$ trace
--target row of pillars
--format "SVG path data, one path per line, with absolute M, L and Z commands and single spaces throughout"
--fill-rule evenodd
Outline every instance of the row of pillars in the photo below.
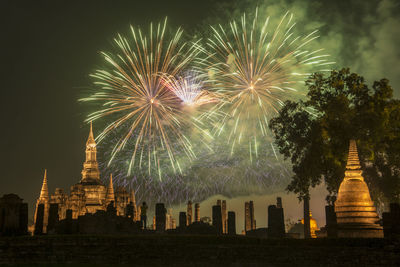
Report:
M 60 219 L 59 212 L 59 203 L 51 203 L 49 207 L 49 211 L 47 225 L 45 228 L 44 214 L 45 216 L 45 204 L 38 204 L 35 223 L 34 232 L 35 235 L 40 235 L 44 233 L 50 233 L 55 232 L 56 225 L 57 225 Z M 126 207 L 126 217 L 134 219 L 135 217 L 135 213 L 133 205 L 131 201 Z M 72 223 L 73 215 L 73 211 L 70 209 L 66 209 L 66 224 L 67 230 Z M 113 200 L 107 207 L 106 211 L 111 214 L 116 215 L 116 211 L 115 206 Z

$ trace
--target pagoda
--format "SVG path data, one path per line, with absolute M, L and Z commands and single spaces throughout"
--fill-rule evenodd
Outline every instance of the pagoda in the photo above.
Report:
M 60 221 L 65 219 L 67 210 L 71 210 L 73 220 L 88 213 L 95 213 L 98 211 L 105 211 L 108 205 L 113 202 L 116 209 L 116 215 L 121 216 L 126 216 L 127 205 L 132 204 L 133 208 L 133 214 L 131 215 L 133 220 L 139 220 L 140 215 L 136 206 L 134 190 L 130 191 L 123 187 L 118 187 L 114 190 L 112 175 L 110 177 L 108 186 L 104 185 L 100 177 L 100 173 L 97 160 L 97 146 L 94 137 L 92 123 L 90 123 L 90 129 L 88 138 L 86 144 L 85 155 L 86 155 L 81 174 L 81 178 L 79 182 L 71 186 L 69 195 L 60 188 L 56 188 L 54 194 L 49 195 L 47 175 L 47 171 L 45 170 L 42 186 L 39 197 L 36 204 L 36 210 L 34 216 L 34 222 L 36 225 L 38 205 L 44 204 L 44 210 L 43 227 L 42 232 L 46 234 L 48 221 L 50 204 L 58 204 L 58 213 Z
M 368 187 L 363 178 L 355 140 L 351 140 L 350 143 L 347 164 L 344 178 L 339 188 L 338 195 L 335 205 L 335 210 L 337 218 L 338 228 L 338 237 L 345 238 L 383 238 L 383 229 L 378 223 L 379 219 L 374 204 L 371 199 Z

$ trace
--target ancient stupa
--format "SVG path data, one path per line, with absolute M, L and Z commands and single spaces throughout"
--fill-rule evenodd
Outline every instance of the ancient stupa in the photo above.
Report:
M 338 237 L 353 238 L 379 238 L 383 237 L 383 228 L 377 223 L 379 219 L 374 205 L 371 199 L 368 187 L 363 178 L 355 140 L 351 140 L 350 143 L 347 164 L 344 179 L 340 185 L 337 199 L 335 203 L 335 210 L 337 218 L 338 228 Z
M 311 238 L 317 238 L 316 230 L 317 231 L 321 230 L 318 227 L 317 221 L 312 217 L 312 213 L 310 210 L 309 214 L 310 218 L 310 232 Z M 301 221 L 301 224 L 304 225 L 304 217 Z

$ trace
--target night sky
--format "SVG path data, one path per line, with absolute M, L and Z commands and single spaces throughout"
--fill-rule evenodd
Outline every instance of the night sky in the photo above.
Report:
M 213 7 L 212 1 L 202 1 L 195 4 L 190 1 L 151 1 L 151 5 L 141 1 L 119 1 L 117 5 L 112 1 L 27 1 L 2 1 L 1 6 L 2 13 L 1 17 L 2 33 L 1 49 L 2 53 L 2 98 L 1 113 L 3 125 L 1 143 L 1 164 L 3 171 L 0 187 L 0 194 L 15 192 L 31 204 L 40 191 L 44 169 L 48 169 L 49 188 L 52 193 L 56 186 L 68 190 L 70 186 L 80 180 L 86 140 L 89 128 L 83 121 L 87 111 L 82 104 L 77 103 L 78 98 L 82 96 L 82 91 L 90 85 L 89 73 L 102 63 L 98 51 L 109 47 L 115 34 L 120 31 L 127 31 L 130 25 L 140 24 L 146 25 L 150 22 L 161 20 L 167 15 L 173 16 L 172 24 L 192 27 L 207 17 L 207 11 Z
M 400 19 L 396 16 L 400 10 L 398 1 L 345 1 L 293 1 L 240 1 L 237 5 L 229 4 L 235 1 L 218 1 L 205 0 L 199 1 L 151 1 L 1 1 L 1 84 L 2 99 L 1 110 L 1 161 L 2 177 L 0 181 L 0 195 L 7 193 L 16 193 L 32 206 L 40 191 L 44 169 L 48 169 L 49 190 L 53 193 L 56 186 L 68 191 L 70 186 L 79 181 L 84 157 L 84 146 L 88 133 L 88 127 L 83 121 L 88 112 L 84 105 L 77 102 L 90 83 L 89 74 L 103 63 L 98 51 L 110 49 L 113 37 L 119 32 L 126 33 L 130 24 L 146 27 L 151 20 L 157 22 L 168 16 L 170 26 L 182 26 L 189 35 L 198 30 L 200 26 L 214 20 L 220 22 L 222 16 L 231 11 L 235 15 L 247 10 L 252 10 L 257 4 L 262 8 L 270 7 L 272 12 L 281 10 L 280 16 L 288 8 L 304 22 L 310 21 L 321 29 L 321 45 L 329 49 L 339 67 L 347 66 L 366 77 L 368 81 L 385 77 L 389 79 L 395 91 L 395 96 L 400 97 L 399 53 L 400 41 Z

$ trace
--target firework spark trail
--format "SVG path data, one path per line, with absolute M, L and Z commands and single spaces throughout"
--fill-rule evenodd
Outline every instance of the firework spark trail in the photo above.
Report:
M 277 171 L 280 167 L 274 169 L 276 170 L 271 173 L 257 172 L 257 170 L 249 169 L 243 171 L 243 177 L 239 177 L 227 167 L 215 174 L 210 173 L 208 177 L 171 175 L 164 175 L 162 181 L 155 177 L 148 176 L 142 177 L 141 174 L 136 174 L 127 181 L 125 173 L 117 171 L 113 172 L 113 178 L 116 186 L 123 186 L 128 189 L 134 189 L 136 194 L 136 199 L 138 203 L 145 201 L 150 205 L 162 201 L 168 206 L 185 202 L 189 199 L 196 201 L 201 201 L 215 194 L 221 194 L 229 197 L 243 194 L 247 192 L 251 192 L 255 194 L 268 193 L 274 193 L 278 188 L 283 188 L 287 177 L 282 177 L 280 173 L 286 170 Z
M 169 75 L 163 75 L 162 80 L 163 84 L 172 91 L 175 95 L 181 99 L 183 104 L 187 106 L 196 107 L 210 103 L 219 101 L 213 97 L 208 91 L 203 89 L 204 81 L 200 78 L 199 74 L 194 71 L 190 71 L 185 73 L 185 75 L 176 77 Z
M 294 23 L 290 14 L 286 14 L 270 33 L 269 19 L 260 20 L 256 11 L 254 19 L 247 21 L 244 15 L 240 23 L 232 22 L 228 28 L 220 26 L 212 28 L 213 34 L 207 41 L 206 47 L 200 46 L 199 42 L 190 45 L 180 42 L 182 31 L 178 29 L 174 36 L 166 35 L 166 23 L 157 26 L 146 35 L 139 30 L 131 27 L 132 36 L 131 41 L 120 35 L 115 39 L 117 53 L 102 53 L 108 67 L 104 70 L 98 70 L 92 76 L 100 88 L 91 96 L 81 101 L 93 101 L 101 105 L 97 112 L 90 114 L 87 121 L 103 118 L 110 120 L 98 138 L 108 164 L 101 165 L 104 172 L 112 172 L 116 183 L 135 189 L 139 200 L 144 198 L 171 203 L 180 203 L 189 200 L 202 200 L 214 194 L 232 196 L 236 194 L 269 192 L 286 181 L 290 174 L 287 165 L 279 160 L 269 135 L 268 121 L 279 109 L 286 99 L 296 99 L 304 94 L 299 85 L 309 73 L 317 71 L 329 64 L 321 49 L 312 50 L 308 48 L 318 36 L 316 31 L 304 36 L 293 36 Z M 189 65 L 195 57 L 198 64 L 194 66 Z M 204 53 L 204 58 L 197 58 L 199 51 Z M 209 139 L 198 138 L 209 135 Z M 250 153 L 251 164 L 247 161 Z
M 178 29 L 172 37 L 166 35 L 167 20 L 154 27 L 151 23 L 149 32 L 147 36 L 142 31 L 131 26 L 131 40 L 119 34 L 114 40 L 118 50 L 115 54 L 101 52 L 110 70 L 97 70 L 92 76 L 95 80 L 98 90 L 89 97 L 81 99 L 81 101 L 93 101 L 99 104 L 99 110 L 89 115 L 86 121 L 90 121 L 102 118 L 109 119 L 109 123 L 98 137 L 99 143 L 113 131 L 123 129 L 121 136 L 114 146 L 109 162 L 110 165 L 119 152 L 131 144 L 130 139 L 135 139 L 133 147 L 128 147 L 132 152 L 128 170 L 128 175 L 136 166 L 140 169 L 146 165 L 149 175 L 155 165 L 161 180 L 160 156 L 163 152 L 167 154 L 171 165 L 175 171 L 180 168 L 174 154 L 175 149 L 183 150 L 187 157 L 191 159 L 195 157 L 190 141 L 181 131 L 186 122 L 181 106 L 181 100 L 162 83 L 161 77 L 165 75 L 176 76 L 188 66 L 199 51 L 195 48 L 196 43 L 190 46 L 181 41 L 182 30 Z M 172 139 L 178 147 L 171 147 Z M 120 127 L 123 125 L 129 125 L 129 127 Z
M 244 13 L 240 22 L 232 21 L 227 29 L 220 25 L 212 28 L 213 36 L 207 40 L 207 47 L 202 50 L 205 57 L 198 61 L 199 70 L 203 71 L 203 75 L 208 77 L 209 89 L 224 97 L 208 113 L 214 116 L 217 111 L 224 114 L 213 126 L 213 135 L 218 136 L 228 131 L 228 141 L 231 145 L 231 155 L 233 154 L 237 146 L 247 146 L 251 160 L 258 157 L 260 144 L 265 142 L 269 137 L 268 120 L 277 113 L 285 100 L 298 98 L 305 95 L 303 91 L 296 88 L 296 84 L 304 83 L 304 78 L 314 71 L 323 71 L 322 67 L 334 63 L 327 60 L 328 55 L 321 53 L 322 49 L 309 50 L 310 43 L 318 37 L 316 30 L 303 37 L 299 36 L 295 37 L 293 31 L 294 26 L 293 15 L 286 13 L 271 34 L 269 30 L 269 18 L 263 21 L 259 19 L 257 9 L 254 18 L 249 23 Z M 206 114 L 203 118 L 212 117 Z
M 175 174 L 172 172 L 164 171 L 162 180 L 159 179 L 155 169 L 150 176 L 146 170 L 137 170 L 128 177 L 126 170 L 129 164 L 130 150 L 125 150 L 114 160 L 112 165 L 108 167 L 106 161 L 112 152 L 108 148 L 114 144 L 113 138 L 108 138 L 99 144 L 99 165 L 105 182 L 111 172 L 116 186 L 123 186 L 129 189 L 134 189 L 137 197 L 137 201 L 145 201 L 152 205 L 160 201 L 166 203 L 168 206 L 185 202 L 189 199 L 196 201 L 201 201 L 215 194 L 221 194 L 229 197 L 249 193 L 258 194 L 273 193 L 284 188 L 288 180 L 290 167 L 284 164 L 280 161 L 275 160 L 272 152 L 264 159 L 256 159 L 251 166 L 246 159 L 246 154 L 238 155 L 237 153 L 229 159 L 221 159 L 221 148 L 212 153 L 198 153 L 197 158 L 189 163 L 183 170 L 183 174 Z M 166 161 L 161 168 L 165 169 L 169 166 Z M 116 139 L 119 133 L 115 133 Z

